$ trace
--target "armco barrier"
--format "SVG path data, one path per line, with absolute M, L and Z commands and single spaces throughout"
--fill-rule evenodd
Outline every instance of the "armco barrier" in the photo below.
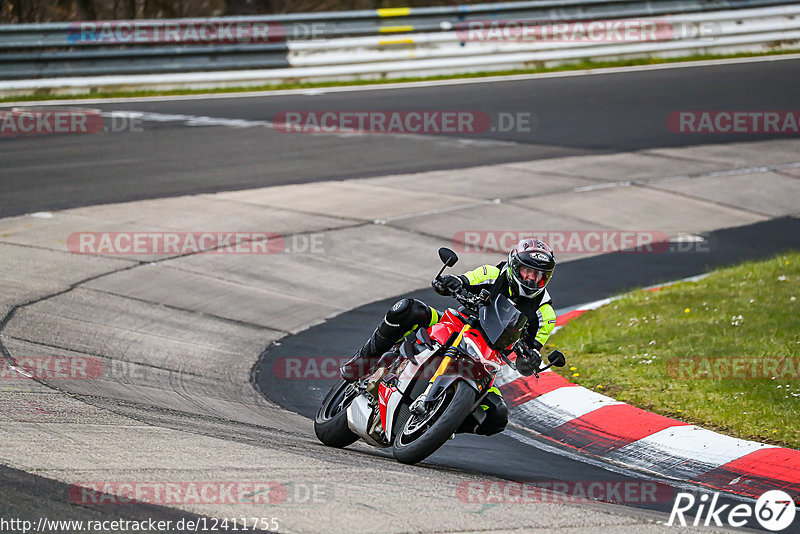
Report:
M 235 17 L 217 17 L 201 19 L 181 19 L 180 22 L 239 23 L 259 23 L 280 25 L 288 39 L 307 39 L 313 37 L 322 38 L 407 32 L 421 32 L 440 31 L 471 20 L 578 20 L 624 18 L 681 13 L 705 12 L 793 4 L 791 0 L 536 0 L 529 1 L 419 8 L 399 8 L 370 10 Z M 0 25 L 0 50 L 15 48 L 41 48 L 69 46 L 99 47 L 109 43 L 87 41 L 78 43 L 70 38 L 75 27 L 74 23 L 46 23 Z M 172 20 L 143 20 L 136 22 L 155 27 L 163 26 L 178 21 Z
M 0 95 L 42 93 L 74 93 L 102 90 L 197 88 L 260 85 L 285 81 L 312 81 L 338 79 L 369 79 L 529 68 L 586 60 L 607 60 L 654 56 L 669 57 L 711 53 L 755 52 L 800 47 L 800 5 L 786 0 L 670 0 L 659 2 L 636 0 L 547 0 L 462 6 L 223 18 L 79 23 L 0 25 Z M 651 21 L 671 29 L 656 40 L 472 39 L 466 27 L 484 21 L 524 21 L 545 26 L 567 21 L 577 24 L 598 21 Z M 244 29 L 244 39 L 229 28 Z

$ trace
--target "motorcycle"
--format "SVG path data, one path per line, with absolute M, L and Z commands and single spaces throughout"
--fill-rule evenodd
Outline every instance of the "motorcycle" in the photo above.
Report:
M 351 382 L 340 380 L 325 397 L 316 415 L 314 426 L 316 435 L 323 444 L 334 447 L 345 447 L 360 439 L 373 446 L 392 449 L 394 458 L 403 464 L 414 464 L 427 458 L 457 433 L 474 431 L 487 417 L 480 404 L 488 393 L 503 362 L 516 370 L 511 354 L 525 354 L 520 335 L 527 322 L 526 316 L 503 294 L 492 295 L 486 288 L 477 295 L 463 289 L 451 295 L 462 305 L 459 309 L 449 308 L 435 326 L 417 329 L 413 339 L 410 335 L 381 357 L 365 378 Z M 433 282 L 441 284 L 441 273 L 459 260 L 456 252 L 442 247 L 438 252 L 443 265 Z M 548 355 L 549 364 L 542 367 L 541 358 L 532 364 L 536 375 L 552 366 L 565 366 L 564 354 L 556 350 Z

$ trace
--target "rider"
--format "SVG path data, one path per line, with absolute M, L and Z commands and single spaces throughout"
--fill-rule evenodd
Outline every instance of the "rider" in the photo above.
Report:
M 545 343 L 555 325 L 556 317 L 546 287 L 553 273 L 556 264 L 552 248 L 540 239 L 530 238 L 519 241 L 510 251 L 506 262 L 502 262 L 496 266 L 484 265 L 458 276 L 446 274 L 431 283 L 435 291 L 443 295 L 449 295 L 464 289 L 477 294 L 483 289 L 508 295 L 518 309 L 526 315 L 528 322 L 520 340 L 524 355 L 519 355 L 516 362 L 517 370 L 525 376 L 531 375 L 541 362 L 539 351 Z M 352 381 L 365 377 L 381 356 L 406 335 L 422 326 L 432 326 L 439 321 L 442 313 L 418 300 L 407 298 L 395 303 L 365 345 L 339 369 L 344 380 Z M 490 435 L 503 431 L 508 421 L 508 409 L 498 388 L 492 386 L 482 405 L 488 416 L 475 432 L 479 434 Z

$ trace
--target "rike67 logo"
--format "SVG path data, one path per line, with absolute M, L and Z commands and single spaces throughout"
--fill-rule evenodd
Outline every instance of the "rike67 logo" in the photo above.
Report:
M 753 516 L 761 527 L 767 530 L 775 532 L 786 530 L 793 523 L 796 513 L 795 503 L 790 495 L 780 490 L 770 490 L 761 495 L 753 505 L 744 503 L 733 506 L 729 504 L 718 505 L 719 494 L 715 493 L 712 498 L 707 494 L 701 494 L 699 499 L 689 493 L 678 493 L 666 526 L 676 525 L 687 526 L 687 520 L 684 515 L 694 515 L 694 521 L 688 524 L 695 526 L 711 526 L 712 522 L 717 528 L 727 525 L 735 527 L 744 527 Z

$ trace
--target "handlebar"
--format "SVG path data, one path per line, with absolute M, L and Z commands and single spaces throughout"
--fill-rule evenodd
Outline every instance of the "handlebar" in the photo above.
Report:
M 481 297 L 470 292 L 462 289 L 462 290 L 452 295 L 457 301 L 466 307 L 472 310 L 477 312 L 480 306 L 485 301 Z
M 551 362 L 548 365 L 542 366 L 542 357 L 538 350 L 531 351 L 523 340 L 519 339 L 509 349 L 497 351 L 500 356 L 512 369 L 517 370 L 516 365 L 508 359 L 506 351 L 515 351 L 517 355 L 527 359 L 530 353 L 534 352 L 538 357 L 533 370 L 535 376 L 553 366 L 562 367 L 565 365 L 565 359 L 562 353 L 557 350 L 551 352 L 547 359 Z M 456 299 L 457 301 L 470 311 L 477 313 L 481 306 L 489 300 L 490 292 L 483 288 L 478 296 L 473 293 L 463 288 L 456 292 L 448 291 L 449 295 Z M 435 278 L 433 282 L 437 283 L 436 290 L 442 294 L 439 288 L 444 288 L 440 276 L 444 268 Z
M 480 295 L 476 295 L 462 288 L 462 289 L 457 292 L 448 291 L 449 295 L 456 299 L 461 304 L 472 311 L 477 312 L 481 305 L 487 301 L 489 295 L 487 290 L 483 289 Z M 438 275 L 434 281 L 441 283 L 441 279 Z

